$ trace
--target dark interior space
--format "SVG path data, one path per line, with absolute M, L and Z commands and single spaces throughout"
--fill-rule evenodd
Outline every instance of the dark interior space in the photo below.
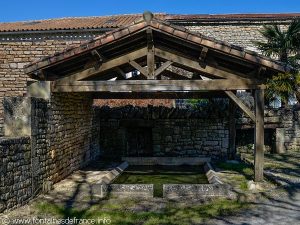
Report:
M 236 143 L 237 151 L 240 152 L 246 152 L 251 153 L 253 152 L 254 136 L 254 129 L 252 128 L 250 129 L 237 129 L 236 134 Z M 265 151 L 273 153 L 274 151 L 275 153 L 275 146 L 276 142 L 275 129 L 266 128 L 264 131 L 264 137 L 265 147 L 266 147 Z

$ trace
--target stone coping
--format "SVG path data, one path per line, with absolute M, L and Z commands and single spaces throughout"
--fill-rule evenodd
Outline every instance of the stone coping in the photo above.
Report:
M 104 184 L 111 184 L 113 181 L 114 180 L 128 167 L 128 163 L 126 162 L 121 163 L 118 167 L 117 167 L 112 170 L 108 171 L 105 175 L 98 183 L 99 185 L 99 183 Z
M 209 163 L 211 162 L 206 162 L 204 165 L 204 170 L 208 180 L 209 184 L 223 184 L 223 183 L 217 174 L 214 170 L 211 164 Z
M 163 184 L 163 198 L 170 199 L 190 198 L 194 198 L 201 199 L 209 197 L 226 197 L 230 195 L 229 185 L 223 183 L 217 175 L 212 166 L 209 162 L 204 162 L 204 170 L 208 180 L 209 184 Z M 129 197 L 146 198 L 153 197 L 154 191 L 154 184 L 112 184 L 113 180 L 117 178 L 127 168 L 130 163 L 124 162 L 116 168 L 110 171 L 105 178 L 100 182 L 93 187 L 93 192 L 103 197 L 110 195 L 120 197 Z M 151 157 L 149 161 L 149 157 L 143 158 L 147 160 L 142 160 L 138 161 L 138 159 L 142 159 L 142 157 L 125 157 L 127 158 L 131 158 L 132 162 L 136 162 L 139 164 L 130 164 L 133 165 L 146 165 L 142 163 L 145 162 L 152 163 L 160 157 Z M 178 163 L 173 157 L 170 161 L 164 161 L 163 159 L 159 165 L 167 165 L 163 163 L 176 163 L 170 165 L 183 165 Z M 203 158 L 197 158 L 189 165 L 199 165 L 200 161 L 203 165 Z M 145 164 L 148 165 L 154 165 L 158 163 L 153 164 Z M 198 164 L 192 164 L 197 162 Z
M 128 162 L 129 165 L 175 165 L 177 166 L 182 165 L 203 165 L 206 163 L 211 161 L 211 157 L 122 157 L 122 160 Z
M 121 197 L 151 197 L 152 199 L 154 192 L 154 185 L 152 184 L 112 184 L 108 185 L 108 190 L 107 190 L 109 194 L 114 196 Z
M 222 184 L 164 184 L 163 187 L 163 198 L 170 199 L 191 198 L 197 199 L 201 199 L 209 197 L 226 197 L 230 195 L 228 185 Z

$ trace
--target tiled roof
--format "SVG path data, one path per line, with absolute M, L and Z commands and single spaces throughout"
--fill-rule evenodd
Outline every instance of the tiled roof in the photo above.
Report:
M 18 22 L 4 23 L 0 23 L 0 32 L 30 31 L 64 30 L 81 29 L 101 29 L 105 28 L 109 29 L 122 27 L 130 25 L 133 22 L 141 18 L 143 14 L 131 14 L 129 15 L 103 16 L 99 17 L 76 17 L 42 20 L 28 21 Z M 284 14 L 235 14 L 213 15 L 205 15 L 201 14 L 195 15 L 177 15 L 173 14 L 157 13 L 155 17 L 162 20 L 173 21 L 188 21 L 192 20 L 203 21 L 219 21 L 242 20 L 280 20 L 298 18 L 300 19 L 300 13 Z
M 175 37 L 183 39 L 216 50 L 250 61 L 253 63 L 258 63 L 267 67 L 282 71 L 287 69 L 284 64 L 271 58 L 260 55 L 253 51 L 245 50 L 244 48 L 211 38 L 201 34 L 193 32 L 183 27 L 173 25 L 168 22 L 160 20 L 157 18 L 153 18 L 149 24 L 142 20 L 136 21 L 129 26 L 113 30 L 102 35 L 90 41 L 84 43 L 77 47 L 72 47 L 61 52 L 38 60 L 24 66 L 26 73 L 32 73 L 32 72 L 57 63 L 80 55 L 97 48 L 116 41 L 133 33 L 146 28 L 156 29 L 161 32 L 165 32 Z

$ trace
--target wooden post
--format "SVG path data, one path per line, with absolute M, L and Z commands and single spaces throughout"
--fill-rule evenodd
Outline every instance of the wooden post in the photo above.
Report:
M 155 74 L 155 56 L 154 49 L 153 36 L 152 31 L 153 30 L 149 29 L 147 31 L 147 51 L 148 49 L 147 54 L 147 70 L 149 79 L 154 79 L 155 77 L 154 72 Z
M 264 156 L 264 90 L 262 89 L 259 89 L 255 90 L 255 118 L 256 116 L 255 123 L 255 150 L 254 171 L 255 181 L 258 182 L 263 180 L 263 176 Z
M 234 159 L 236 152 L 236 121 L 235 117 L 236 109 L 237 109 L 236 105 L 233 101 L 229 99 L 229 141 L 228 154 L 228 158 L 230 159 Z

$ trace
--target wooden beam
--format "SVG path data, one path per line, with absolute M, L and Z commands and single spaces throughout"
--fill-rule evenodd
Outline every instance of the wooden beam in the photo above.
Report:
M 68 83 L 72 81 L 77 81 L 85 79 L 91 77 L 100 73 L 117 67 L 130 62 L 130 61 L 135 60 L 142 57 L 147 55 L 147 48 L 143 48 L 138 50 L 116 58 L 112 59 L 109 60 L 103 63 L 102 64 L 98 69 L 94 68 L 90 68 L 80 72 L 71 75 L 63 78 L 59 79 L 60 81 Z
M 198 99 L 219 98 L 226 98 L 226 96 L 224 92 L 219 92 L 215 91 L 217 92 L 96 92 L 92 93 L 93 97 L 93 98 L 98 99 Z
M 153 36 L 152 29 L 147 29 L 147 70 L 149 79 L 154 79 L 155 77 L 155 58 L 154 51 L 155 51 L 154 47 Z
M 129 61 L 130 65 L 140 72 L 142 74 L 147 77 L 148 77 L 148 73 L 146 69 L 141 66 L 136 62 L 134 61 L 130 61 L 130 63 Z
M 184 57 L 159 48 L 155 48 L 155 55 L 161 58 L 172 61 L 174 63 L 188 67 L 198 72 L 208 74 L 216 77 L 230 79 L 245 79 L 245 78 L 229 72 L 215 68 L 208 65 L 204 66 L 206 67 L 204 69 L 200 64 L 199 66 L 199 61 L 187 58 Z
M 254 169 L 254 180 L 257 182 L 263 181 L 263 177 L 264 157 L 264 90 L 255 90 L 255 112 L 256 116 L 255 125 L 255 147 L 254 152 L 255 150 Z
M 155 70 L 154 76 L 156 77 L 162 73 L 164 71 L 170 66 L 172 65 L 172 62 L 170 61 L 168 61 L 166 62 L 160 66 L 157 70 Z
M 232 91 L 225 91 L 225 92 L 231 100 L 235 102 L 238 107 L 249 116 L 252 120 L 253 121 L 255 122 L 255 116 L 253 112 L 235 95 Z
M 261 89 L 260 85 L 252 81 L 244 80 L 246 81 L 223 79 L 216 80 L 129 80 L 107 81 L 75 81 L 67 83 L 66 82 L 54 81 L 53 84 L 53 92 L 110 92 L 126 92 L 130 91 L 143 92 L 172 91 L 176 92 L 189 91 L 197 92 L 202 91 L 217 91 L 255 89 Z

